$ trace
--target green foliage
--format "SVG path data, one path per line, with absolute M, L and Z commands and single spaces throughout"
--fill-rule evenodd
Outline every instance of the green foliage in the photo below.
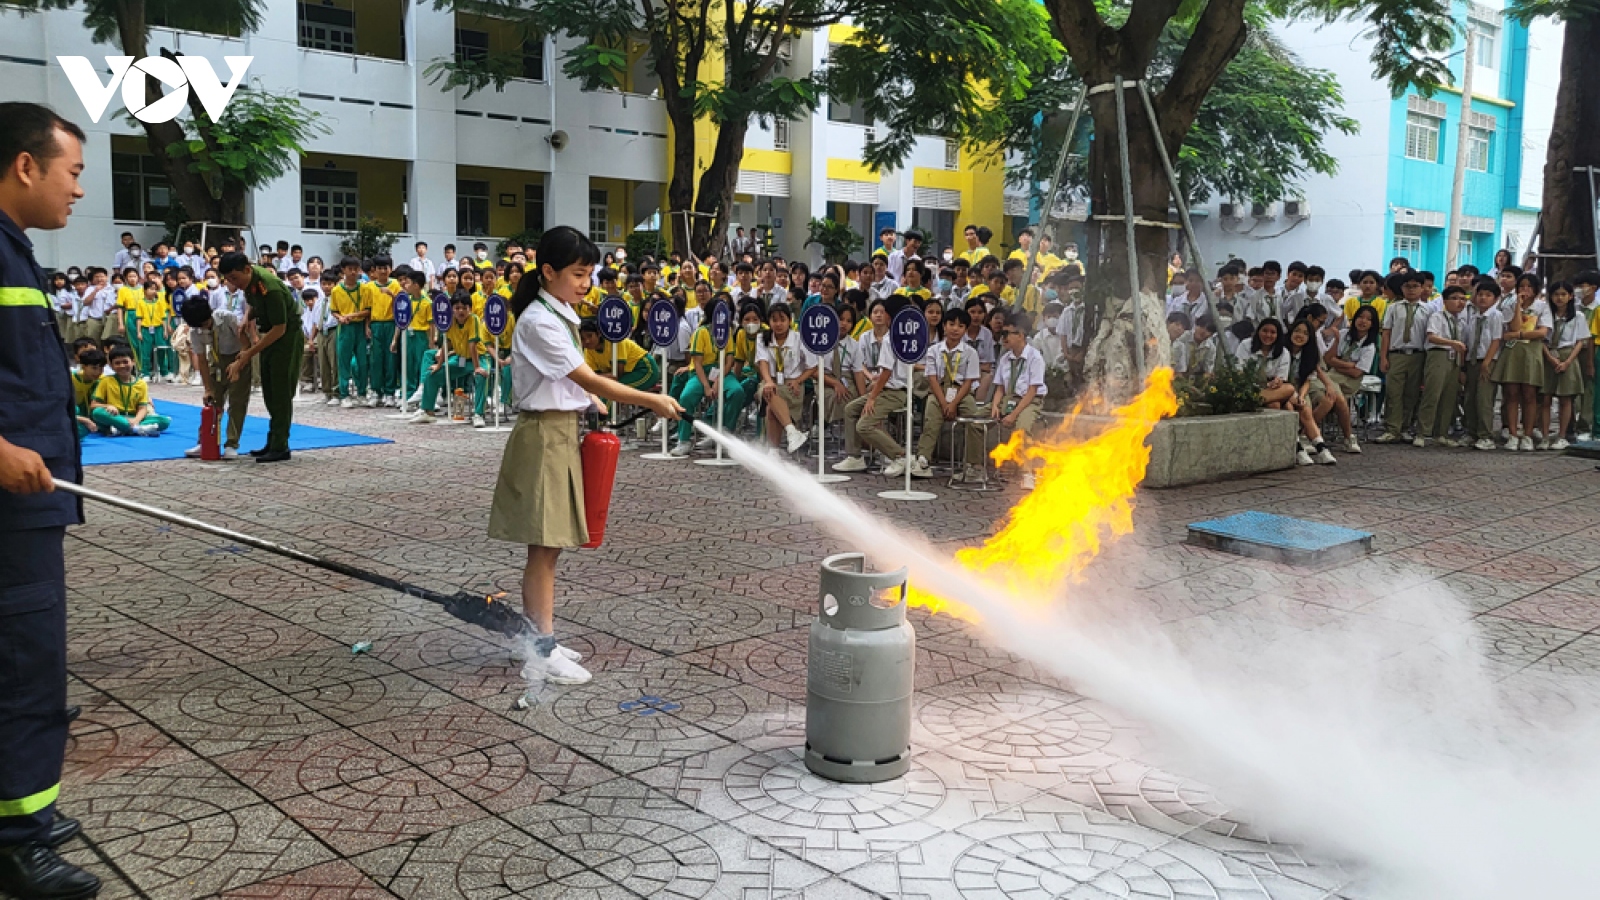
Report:
M 867 3 L 853 14 L 853 23 L 861 29 L 852 39 L 832 49 L 825 79 L 829 96 L 861 107 L 870 118 L 886 125 L 864 149 L 863 161 L 880 168 L 898 166 L 908 158 L 919 135 L 944 134 L 962 138 L 969 147 L 978 147 L 993 133 L 1000 106 L 1025 99 L 1037 76 L 1055 66 L 1063 56 L 1061 46 L 1052 38 L 1044 7 L 1030 0 L 939 0 L 919 3 Z
M 629 260 L 641 262 L 648 256 L 660 259 L 666 255 L 666 237 L 662 232 L 655 230 L 635 230 L 628 235 L 624 244 Z
M 544 229 L 526 229 L 511 235 L 497 243 L 493 251 L 495 259 L 502 259 L 506 257 L 507 248 L 511 242 L 516 242 L 525 248 L 530 259 L 542 236 Z
M 180 199 L 173 195 L 163 222 L 164 228 L 163 242 L 172 245 L 181 243 L 180 234 L 183 225 L 190 220 L 190 215 Z M 195 239 L 199 239 L 196 234 Z
M 822 250 L 825 260 L 830 263 L 842 263 L 863 246 L 866 240 L 847 223 L 831 219 L 820 219 L 812 218 L 808 224 L 809 234 L 805 246 L 817 245 Z
M 1526 26 L 1534 19 L 1546 17 L 1564 21 L 1593 17 L 1600 17 L 1600 0 L 1513 0 L 1506 8 L 1506 14 Z
M 1330 22 L 1344 20 L 1364 23 L 1373 42 L 1370 58 L 1375 76 L 1389 82 L 1392 93 L 1398 97 L 1411 87 L 1429 95 L 1437 86 L 1451 83 L 1446 54 L 1452 47 L 1459 32 L 1453 17 L 1453 0 L 1266 0 L 1265 5 L 1273 14 Z
M 1227 354 L 1223 353 L 1213 374 L 1194 378 L 1180 378 L 1174 383 L 1179 405 L 1177 416 L 1222 415 L 1253 412 L 1262 408 L 1261 393 L 1260 360 L 1251 360 L 1242 364 Z
M 366 259 L 382 254 L 388 254 L 393 246 L 398 241 L 399 235 L 388 231 L 382 219 L 364 215 L 358 222 L 356 230 L 341 237 L 339 248 L 341 254 Z
M 304 107 L 297 97 L 264 90 L 258 82 L 252 89 L 238 89 L 220 119 L 213 123 L 202 109 L 191 106 L 192 117 L 182 121 L 187 140 L 166 146 L 168 156 L 205 180 L 212 197 L 221 197 L 228 188 L 252 190 L 292 172 L 306 151 L 303 144 L 315 134 L 329 133 L 319 114 Z

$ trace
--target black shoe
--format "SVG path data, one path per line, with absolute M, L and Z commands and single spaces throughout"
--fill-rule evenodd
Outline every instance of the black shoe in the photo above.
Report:
M 95 896 L 101 888 L 100 879 L 91 873 L 62 859 L 55 850 L 43 844 L 31 844 L 0 849 L 0 890 L 23 900 L 78 900 Z
M 272 451 L 266 452 L 256 457 L 256 463 L 270 463 L 291 460 L 291 451 L 283 450 L 281 451 Z
M 249 451 L 249 456 L 258 458 L 269 453 L 269 450 L 265 447 L 255 450 Z
M 78 836 L 81 832 L 81 825 L 78 820 L 58 814 L 52 823 L 46 841 L 51 848 L 58 847 Z
M 66 708 L 65 713 L 67 722 L 70 723 L 78 719 L 81 714 L 81 707 L 76 705 Z

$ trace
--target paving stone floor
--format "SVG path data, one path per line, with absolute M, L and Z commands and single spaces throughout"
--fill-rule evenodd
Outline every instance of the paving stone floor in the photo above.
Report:
M 1195 783 L 1147 758 L 1137 726 L 950 619 L 913 612 L 918 635 L 915 764 L 907 778 L 869 788 L 834 785 L 808 775 L 796 754 L 803 737 L 805 643 L 822 557 L 842 549 L 739 470 L 642 461 L 625 455 L 604 549 L 567 555 L 560 568 L 559 631 L 596 673 L 592 684 L 555 690 L 528 712 L 511 711 L 519 666 L 505 646 L 423 603 L 190 532 L 98 507 L 68 538 L 71 700 L 84 708 L 69 741 L 62 809 L 85 823 L 68 856 L 106 878 L 105 897 L 369 898 L 632 897 L 1295 898 L 1362 897 L 1359 876 L 1267 836 Z M 1497 676 L 1557 713 L 1600 680 L 1600 476 L 1591 463 L 1551 456 L 1374 448 L 1337 466 L 1141 496 L 1127 546 L 1163 563 L 1159 579 L 1122 569 L 1115 545 L 1090 577 L 1117 580 L 1176 630 L 1289 615 L 1309 630 L 1357 615 L 1430 634 L 1409 619 L 1405 593 L 1436 579 L 1470 600 Z M 441 588 L 516 592 L 520 552 L 483 536 L 503 436 L 450 427 L 408 428 L 374 411 L 298 406 L 299 420 L 396 438 L 395 444 L 304 453 L 285 466 L 177 461 L 90 469 L 87 483 Z M 1316 574 L 1182 546 L 1185 523 L 1246 508 L 1301 516 L 1374 531 L 1377 556 Z M 839 488 L 951 548 L 981 538 L 1016 495 L 941 494 L 935 503 L 894 505 L 871 496 L 881 482 L 861 477 Z M 194 402 L 192 389 L 157 388 L 157 396 Z

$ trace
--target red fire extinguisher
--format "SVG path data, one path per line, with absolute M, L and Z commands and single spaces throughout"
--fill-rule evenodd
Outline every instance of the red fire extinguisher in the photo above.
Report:
M 615 476 L 621 451 L 621 439 L 615 434 L 607 431 L 595 430 L 585 435 L 580 446 L 586 520 L 590 541 L 582 546 L 587 549 L 599 548 L 603 542 Z
M 203 405 L 199 439 L 201 451 L 200 456 L 201 460 L 216 461 L 221 459 L 219 443 L 219 426 L 222 412 L 220 404 L 208 403 Z

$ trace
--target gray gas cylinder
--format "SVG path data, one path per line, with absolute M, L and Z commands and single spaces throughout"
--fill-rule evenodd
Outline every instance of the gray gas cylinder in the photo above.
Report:
M 905 615 L 906 568 L 886 573 L 866 572 L 864 555 L 849 552 L 824 559 L 821 569 L 819 614 L 809 635 L 805 765 L 815 774 L 837 782 L 872 783 L 900 777 L 910 766 L 911 701 L 914 682 L 915 634 Z

